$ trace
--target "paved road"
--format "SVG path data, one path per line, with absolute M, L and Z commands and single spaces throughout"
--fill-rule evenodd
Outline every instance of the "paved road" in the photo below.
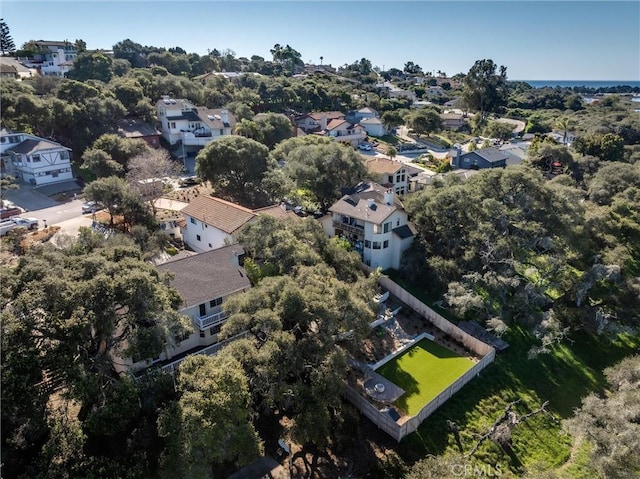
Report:
M 82 213 L 81 206 L 83 201 L 79 199 L 67 201 L 69 202 L 59 204 L 54 202 L 55 206 L 27 212 L 23 216 L 41 219 L 44 224 L 44 220 L 48 226 L 59 225 L 63 222 L 74 219 L 81 218 L 89 218 L 89 225 L 91 222 L 91 214 L 83 215 Z

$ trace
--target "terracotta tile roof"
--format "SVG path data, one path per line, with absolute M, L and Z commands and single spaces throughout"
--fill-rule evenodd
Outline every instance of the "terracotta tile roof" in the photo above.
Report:
M 294 212 L 290 210 L 286 210 L 282 207 L 278 205 L 273 205 L 253 210 L 253 214 L 254 213 L 258 215 L 264 214 L 278 218 L 282 219 L 295 218 L 299 218 Z
M 341 126 L 346 126 L 348 127 L 352 124 L 343 119 L 332 119 L 332 120 L 328 122 L 326 130 L 330 131 L 337 128 Z
M 170 285 L 177 289 L 183 299 L 185 308 L 206 302 L 216 298 L 223 297 L 238 291 L 251 289 L 251 285 L 244 269 L 236 263 L 237 257 L 244 253 L 243 248 L 236 244 L 164 263 L 157 267 L 160 272 L 173 272 L 174 278 L 170 281 Z
M 401 168 L 405 167 L 404 163 L 397 161 L 389 159 L 376 157 L 377 158 L 371 158 L 366 161 L 366 165 L 369 170 L 374 173 L 379 174 L 392 174 L 396 172 Z
M 229 234 L 233 233 L 256 216 L 250 209 L 241 206 L 221 199 L 209 196 L 199 196 L 191 201 L 189 205 L 182 210 L 183 214 L 192 217 Z
M 337 111 L 333 111 L 329 112 L 313 112 L 308 114 L 308 116 L 319 122 L 322 118 L 324 114 L 325 115 L 328 121 L 334 119 L 343 119 L 345 116 L 345 114 L 341 112 Z

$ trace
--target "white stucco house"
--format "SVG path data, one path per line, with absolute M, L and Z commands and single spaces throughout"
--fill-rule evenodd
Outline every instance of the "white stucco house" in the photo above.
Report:
M 251 284 L 241 264 L 241 260 L 244 250 L 237 244 L 198 254 L 171 260 L 156 267 L 162 273 L 171 273 L 173 277 L 168 283 L 179 292 L 182 299 L 180 314 L 189 318 L 191 327 L 180 337 L 170 337 L 165 344 L 163 352 L 157 358 L 118 358 L 116 365 L 120 371 L 134 371 L 143 369 L 153 365 L 167 365 L 189 354 L 206 352 L 205 349 L 219 342 L 218 334 L 229 316 L 224 310 L 224 303 L 230 297 L 251 289 Z
M 225 109 L 211 109 L 204 107 L 198 107 L 185 99 L 174 99 L 165 95 L 156 103 L 158 122 L 158 127 L 162 136 L 168 143 L 176 148 L 177 153 L 181 156 L 198 151 L 207 144 L 224 136 L 232 135 L 236 124 L 236 120 L 232 113 Z
M 402 162 L 382 157 L 374 157 L 366 159 L 366 166 L 373 179 L 381 186 L 388 189 L 392 189 L 395 194 L 404 195 L 409 192 L 409 184 L 410 178 L 421 172 L 422 170 Z
M 297 217 L 293 212 L 287 211 L 285 207 L 277 205 L 270 206 L 263 208 L 252 210 L 216 197 L 208 196 L 197 196 L 181 211 L 184 218 L 181 230 L 183 242 L 196 252 L 202 252 L 216 249 L 231 243 L 236 243 L 233 234 L 246 224 L 262 214 L 266 214 L 281 218 Z
M 13 176 L 20 180 L 37 186 L 74 179 L 71 166 L 71 149 L 65 147 L 58 143 L 29 134 L 17 132 L 4 128 L 0 132 L 0 153 L 2 173 Z
M 27 59 L 17 59 L 27 67 L 37 69 L 42 75 L 49 76 L 65 77 L 69 71 L 73 68 L 73 64 L 78 54 L 76 44 L 68 41 L 51 41 L 39 40 L 34 42 L 40 50 L 33 58 Z
M 364 128 L 368 135 L 377 137 L 381 137 L 387 134 L 388 130 L 382 121 L 376 117 L 361 120 L 359 124 Z
M 408 221 L 408 215 L 399 199 L 395 196 L 393 190 L 374 183 L 361 183 L 329 208 L 330 215 L 327 220 L 323 222 L 323 227 L 328 236 L 341 236 L 349 240 L 360 254 L 364 263 L 374 268 L 380 267 L 384 270 L 391 268 L 396 269 L 400 267 L 402 253 L 410 246 L 416 233 L 415 227 Z

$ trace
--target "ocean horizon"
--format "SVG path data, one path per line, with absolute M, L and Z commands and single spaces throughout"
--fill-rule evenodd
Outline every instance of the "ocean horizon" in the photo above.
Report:
M 611 88 L 621 86 L 627 86 L 640 88 L 640 81 L 607 80 L 598 81 L 590 80 L 589 81 L 585 80 L 512 80 L 515 81 L 523 81 L 535 88 L 552 87 L 558 86 L 564 88 L 580 87 L 593 88 Z

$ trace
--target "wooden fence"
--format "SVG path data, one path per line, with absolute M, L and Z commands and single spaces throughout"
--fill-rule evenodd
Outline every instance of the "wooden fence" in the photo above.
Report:
M 496 352 L 494 348 L 472 336 L 447 320 L 390 279 L 382 275 L 379 279 L 379 285 L 441 330 L 479 356 L 481 360 L 421 409 L 418 414 L 399 424 L 384 410 L 380 410 L 375 406 L 357 389 L 348 385 L 344 386 L 347 399 L 355 405 L 359 411 L 371 420 L 381 429 L 398 441 L 418 429 L 419 425 L 466 384 L 475 377 L 485 368 L 494 361 Z M 369 273 L 373 270 L 363 264 L 363 269 Z

